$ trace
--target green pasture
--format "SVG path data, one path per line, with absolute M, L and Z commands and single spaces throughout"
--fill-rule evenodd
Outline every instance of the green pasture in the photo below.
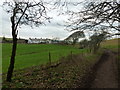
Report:
M 64 45 L 60 45 L 44 44 L 18 44 L 17 46 L 17 50 L 15 64 L 15 70 L 22 69 L 28 67 L 35 66 L 48 63 L 49 61 L 48 56 L 49 58 L 49 51 L 51 54 L 51 61 L 53 62 L 59 60 L 61 57 L 69 55 L 71 52 L 72 50 L 73 54 L 82 53 L 80 52 L 84 52 L 87 50 L 81 50 L 77 48 L 70 46 Z M 12 44 L 2 44 L 2 72 L 7 72 L 7 71 L 9 64 L 11 54 Z
M 49 51 L 51 54 L 51 58 L 52 62 L 54 62 L 60 59 L 61 57 L 69 55 L 71 52 L 72 50 L 73 54 L 82 53 L 80 52 L 85 52 L 88 50 L 84 49 L 79 49 L 75 47 L 66 45 L 59 45 L 55 44 L 57 45 L 49 44 L 18 44 L 17 46 L 17 50 L 15 64 L 15 70 L 22 69 L 28 67 L 35 66 L 48 63 L 49 61 L 48 56 L 49 58 Z M 7 44 L 3 43 L 5 44 L 1 44 L 0 45 L 2 45 L 2 72 L 7 72 L 8 67 L 10 60 L 11 52 L 12 48 L 12 44 Z M 120 45 L 118 43 L 118 39 L 114 39 L 112 40 L 108 40 L 104 41 L 101 45 L 102 48 L 108 48 L 116 51 L 116 49 L 117 51 L 119 47 L 120 49 Z

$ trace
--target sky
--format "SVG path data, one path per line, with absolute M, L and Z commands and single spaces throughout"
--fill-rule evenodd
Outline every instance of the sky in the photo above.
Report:
M 46 25 L 41 25 L 38 27 L 31 28 L 30 26 L 21 26 L 21 28 L 18 28 L 19 32 L 18 33 L 18 37 L 27 39 L 30 38 L 48 38 L 52 39 L 57 37 L 58 38 L 62 40 L 68 37 L 72 32 L 65 30 L 66 27 L 63 25 L 67 24 L 64 22 L 69 18 L 68 15 L 59 15 L 59 12 L 63 11 L 61 9 L 61 11 L 58 9 L 54 9 L 56 10 L 52 10 L 49 12 L 47 12 L 48 16 L 52 17 L 54 19 L 51 19 L 51 23 L 46 23 Z M 0 18 L 0 37 L 6 36 L 4 37 L 9 37 L 11 38 L 12 36 L 11 29 L 10 14 L 6 13 L 1 6 L 2 4 L 5 0 L 1 0 L 0 3 L 0 13 L 1 11 Z M 83 6 L 81 5 L 80 4 L 77 8 L 70 5 L 68 8 L 71 10 L 76 11 L 80 10 L 80 8 L 81 10 Z M 69 2 L 82 2 L 85 0 L 67 0 Z M 51 1 L 51 0 L 43 0 L 46 1 Z M 65 0 L 60 0 L 64 2 Z M 52 1 L 56 1 L 57 0 L 53 0 Z M 25 0 L 20 0 L 23 1 Z M 35 0 L 38 1 L 40 0 Z M 101 0 L 97 0 L 99 1 Z M 86 36 L 88 36 L 87 34 Z
M 33 29 L 29 26 L 22 25 L 21 28 L 18 28 L 19 32 L 18 33 L 18 39 L 19 37 L 22 38 L 27 38 L 25 39 L 32 38 L 56 38 L 56 37 L 62 40 L 69 36 L 72 32 L 65 30 L 65 25 L 64 27 L 65 22 L 68 18 L 68 16 L 66 15 L 58 15 L 59 13 L 57 9 L 53 10 L 50 10 L 52 11 L 47 13 L 48 15 L 49 16 L 53 18 L 52 20 L 51 18 L 51 23 L 46 23 L 46 25 L 41 25 L 38 27 L 34 27 Z M 0 36 L 11 37 L 12 37 L 11 32 L 11 26 L 10 19 L 10 15 L 4 11 L 2 7 L 0 6 L 0 13 L 1 11 L 2 13 L 0 15 Z M 76 8 L 70 7 L 69 8 L 70 9 L 74 9 L 72 10 L 76 9 L 77 10 Z M 1 3 L 5 1 L 3 0 L 0 2 L 0 5 L 1 5 L 3 4 Z M 67 0 L 70 1 L 72 0 Z

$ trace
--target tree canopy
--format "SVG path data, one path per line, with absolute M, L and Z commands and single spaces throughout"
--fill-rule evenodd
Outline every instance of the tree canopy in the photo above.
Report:
M 80 38 L 84 38 L 85 36 L 84 32 L 82 31 L 77 31 L 73 33 L 64 40 L 67 41 L 71 41 L 74 45 L 79 39 Z

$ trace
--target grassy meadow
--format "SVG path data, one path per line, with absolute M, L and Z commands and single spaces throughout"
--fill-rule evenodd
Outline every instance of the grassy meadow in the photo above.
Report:
M 54 62 L 58 60 L 62 57 L 64 57 L 70 54 L 72 50 L 73 54 L 75 54 L 80 53 L 85 51 L 87 50 L 81 50 L 77 48 L 70 46 L 64 45 L 60 45 L 44 44 L 18 44 L 17 46 L 17 50 L 15 64 L 15 70 L 21 69 L 33 66 L 35 66 L 48 63 L 49 61 L 49 51 L 51 54 L 51 61 Z M 1 72 L 7 72 L 8 67 L 10 59 L 11 54 L 12 44 L 2 44 L 2 69 L 3 71 Z
M 29 67 L 34 66 L 45 64 L 49 62 L 49 51 L 51 54 L 51 61 L 53 62 L 57 61 L 62 57 L 68 56 L 71 52 L 72 50 L 73 54 L 75 54 L 85 52 L 87 51 L 85 49 L 81 49 L 81 50 L 75 47 L 66 45 L 61 45 L 45 44 L 18 44 L 17 46 L 17 50 L 15 64 L 15 70 L 21 69 Z M 8 67 L 10 59 L 12 47 L 12 44 L 10 44 L 6 43 L 2 44 L 2 72 L 7 72 Z M 118 50 L 118 47 L 120 47 L 120 45 L 118 45 L 118 39 L 114 39 L 110 40 L 107 40 L 101 43 L 101 47 L 108 48 L 114 50 Z

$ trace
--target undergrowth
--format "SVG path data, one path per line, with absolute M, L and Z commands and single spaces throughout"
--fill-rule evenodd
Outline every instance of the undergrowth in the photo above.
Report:
M 84 84 L 83 77 L 84 77 L 91 71 L 91 67 L 97 62 L 98 58 L 100 55 L 96 54 L 85 53 L 83 54 L 79 54 L 75 55 L 73 54 L 66 57 L 61 58 L 58 62 L 50 64 L 53 66 L 53 67 L 49 67 L 49 64 L 45 65 L 39 66 L 28 68 L 18 71 L 14 72 L 13 77 L 13 79 L 11 83 L 6 82 L 5 80 L 6 74 L 3 75 L 3 88 L 80 88 L 85 86 Z M 58 64 L 59 63 L 61 64 Z

